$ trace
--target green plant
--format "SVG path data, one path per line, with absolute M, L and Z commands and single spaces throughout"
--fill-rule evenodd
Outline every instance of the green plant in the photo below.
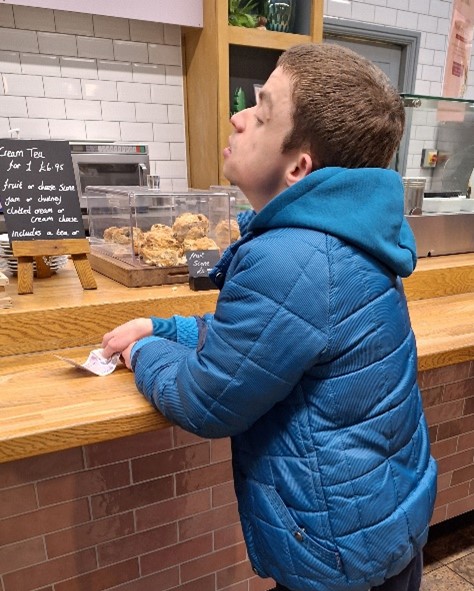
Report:
M 230 25 L 252 28 L 256 27 L 258 16 L 258 1 L 252 0 L 229 0 L 228 17 L 228 21 Z

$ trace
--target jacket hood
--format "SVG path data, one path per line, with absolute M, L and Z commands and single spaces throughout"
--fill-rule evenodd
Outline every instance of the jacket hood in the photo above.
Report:
M 312 229 L 328 233 L 362 249 L 390 268 L 396 274 L 406 278 L 412 273 L 416 264 L 416 246 L 414 236 L 409 225 L 404 216 L 404 200 L 403 187 L 400 175 L 392 170 L 377 168 L 350 169 L 334 167 L 327 167 L 312 173 L 271 200 L 251 221 L 248 229 L 256 233 L 272 228 L 287 227 L 299 227 Z

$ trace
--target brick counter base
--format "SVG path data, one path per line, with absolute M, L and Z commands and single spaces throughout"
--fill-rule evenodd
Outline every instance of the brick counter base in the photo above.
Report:
M 203 440 L 174 427 L 162 430 L 12 462 L 0 465 L 0 590 L 5 591 L 141 591 L 265 591 L 273 587 L 273 580 L 256 578 L 249 564 L 240 526 L 232 480 L 229 440 Z
M 438 461 L 439 474 L 438 479 L 438 492 L 432 524 L 437 523 L 474 509 L 474 361 L 419 372 L 419 384 L 422 391 L 423 402 L 429 428 L 433 455 Z
M 5 591 L 121 591 L 265 591 L 273 587 L 273 580 L 255 578 L 246 556 L 233 489 L 229 440 L 204 440 L 174 427 L 158 431 L 16 461 L 0 465 L 0 590 Z M 438 496 L 432 524 L 474 509 L 474 361 L 419 373 L 419 378 L 434 453 L 439 465 Z

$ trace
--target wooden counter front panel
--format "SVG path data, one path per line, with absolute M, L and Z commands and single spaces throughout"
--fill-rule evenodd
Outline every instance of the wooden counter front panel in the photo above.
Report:
M 16 278 L 12 276 L 9 289 L 13 302 L 12 309 L 0 310 L 0 357 L 5 356 L 89 345 L 98 346 L 104 334 L 119 324 L 140 316 L 156 316 L 169 317 L 175 314 L 185 315 L 202 314 L 214 311 L 219 291 L 194 292 L 189 289 L 188 285 L 128 288 L 98 274 L 94 274 L 98 287 L 95 291 L 83 291 L 72 264 L 68 262 L 68 267 L 49 278 L 34 280 L 34 294 L 20 295 L 16 294 Z

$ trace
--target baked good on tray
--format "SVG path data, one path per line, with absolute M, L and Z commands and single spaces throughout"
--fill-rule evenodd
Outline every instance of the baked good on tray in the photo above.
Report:
M 210 223 L 205 214 L 186 212 L 177 217 L 172 226 L 157 223 L 152 225 L 147 233 L 138 228 L 112 226 L 105 229 L 103 235 L 104 241 L 126 247 L 132 243 L 132 235 L 135 254 L 140 255 L 144 264 L 161 267 L 171 267 L 186 265 L 185 252 L 193 250 L 220 250 L 229 244 L 229 236 L 232 242 L 240 237 L 238 225 L 234 220 L 223 220 L 216 225 L 215 229 L 216 241 L 209 237 Z

